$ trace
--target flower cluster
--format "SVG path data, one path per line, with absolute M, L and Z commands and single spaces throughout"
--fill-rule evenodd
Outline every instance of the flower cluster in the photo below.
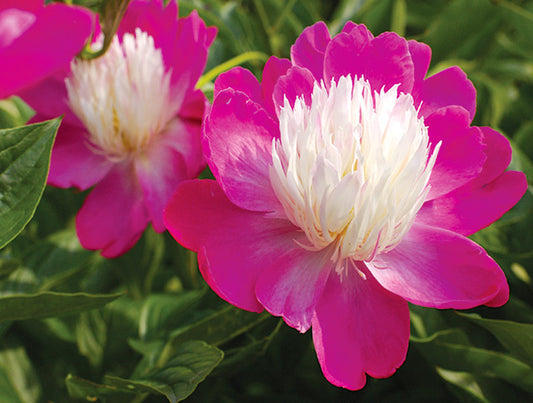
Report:
M 76 230 L 82 246 L 114 258 L 131 249 L 150 222 L 158 233 L 167 229 L 179 243 L 198 253 L 199 268 L 208 285 L 222 298 L 239 308 L 260 313 L 265 309 L 302 333 L 312 328 L 315 349 L 324 374 L 331 383 L 350 389 L 363 388 L 367 376 L 389 377 L 405 360 L 409 338 L 409 302 L 426 307 L 468 309 L 479 305 L 500 306 L 508 300 L 509 288 L 502 270 L 490 256 L 467 236 L 491 224 L 518 202 L 528 186 L 522 172 L 506 171 L 511 157 L 510 143 L 492 128 L 471 126 L 476 108 L 476 91 L 462 70 L 454 66 L 426 78 L 432 52 L 427 45 L 387 32 L 375 37 L 365 26 L 348 22 L 333 39 L 322 21 L 304 30 L 291 49 L 291 59 L 269 58 L 260 83 L 250 71 L 237 67 L 217 77 L 212 107 L 197 86 L 217 29 L 205 25 L 196 12 L 179 19 L 176 0 L 132 0 L 107 51 L 100 59 L 84 60 L 74 58 L 93 31 L 90 47 L 97 50 L 104 42 L 96 16 L 80 8 L 55 4 L 44 7 L 42 0 L 8 1 L 0 5 L 0 55 L 21 62 L 8 64 L 14 69 L 0 77 L 0 97 L 16 93 L 36 111 L 33 122 L 64 115 L 53 151 L 48 182 L 53 186 L 91 190 L 76 218 Z M 194 180 L 207 164 L 216 180 Z

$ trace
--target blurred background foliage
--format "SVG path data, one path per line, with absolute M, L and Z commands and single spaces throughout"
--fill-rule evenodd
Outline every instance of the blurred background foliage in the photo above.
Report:
M 0 400 L 5 403 L 50 401 L 157 402 L 171 401 L 212 402 L 275 401 L 321 402 L 325 401 L 498 402 L 533 401 L 533 197 L 530 190 L 514 209 L 493 225 L 472 236 L 501 264 L 512 288 L 510 302 L 500 309 L 480 308 L 462 312 L 411 307 L 412 338 L 406 362 L 391 379 L 369 379 L 365 389 L 353 393 L 330 385 L 321 374 L 309 333 L 302 335 L 277 318 L 240 311 L 227 305 L 209 290 L 198 273 L 194 254 L 178 246 L 167 234 L 157 234 L 149 228 L 135 248 L 118 259 L 109 260 L 79 247 L 73 220 L 86 194 L 47 187 L 34 216 L 21 234 L 0 251 Z M 219 32 L 210 54 L 202 89 L 212 97 L 212 78 L 229 65 L 240 63 L 259 77 L 268 55 L 289 57 L 291 45 L 305 27 L 324 19 L 334 36 L 348 20 L 365 24 L 376 35 L 387 30 L 430 44 L 433 52 L 430 75 L 451 65 L 459 65 L 476 85 L 478 107 L 474 123 L 495 127 L 512 140 L 514 155 L 511 168 L 525 171 L 531 182 L 533 169 L 533 1 L 477 0 L 229 0 L 180 0 L 180 15 L 187 15 L 195 8 L 208 25 L 218 26 Z M 0 101 L 0 129 L 23 125 L 33 113 L 17 99 Z M 98 10 L 102 5 L 100 0 L 76 0 L 79 4 Z

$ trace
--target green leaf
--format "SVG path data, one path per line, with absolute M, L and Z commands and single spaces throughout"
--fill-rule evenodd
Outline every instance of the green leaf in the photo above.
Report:
M 100 367 L 103 361 L 106 343 L 107 341 L 107 328 L 106 323 L 102 317 L 102 313 L 98 310 L 87 312 L 83 312 L 80 316 L 76 324 L 76 339 L 78 347 L 80 353 L 87 358 L 93 367 Z
M 446 57 L 464 55 L 470 59 L 477 55 L 481 56 L 486 47 L 492 43 L 495 30 L 495 25 L 500 19 L 502 13 L 497 13 L 489 1 L 481 0 L 457 0 L 452 2 L 448 2 L 446 7 L 439 12 L 437 18 L 431 22 L 422 40 L 432 47 L 432 63 L 440 61 Z M 453 29 L 450 29 L 450 21 L 453 21 Z
M 448 383 L 452 391 L 462 402 L 485 403 L 489 402 L 484 395 L 474 376 L 467 372 L 463 372 L 451 371 L 440 368 L 436 368 L 438 374 Z
M 473 322 L 491 332 L 506 349 L 517 358 L 526 362 L 531 366 L 533 363 L 533 324 L 527 324 L 503 320 L 488 319 L 482 318 L 476 315 L 460 313 L 458 311 L 457 314 Z
M 97 308 L 109 303 L 124 294 L 102 294 L 70 293 L 42 292 L 33 294 L 19 294 L 0 297 L 0 322 L 7 321 L 32 319 L 49 317 L 72 314 Z
M 144 303 L 140 314 L 139 327 L 139 336 L 144 340 L 148 340 L 172 324 L 176 325 L 182 321 L 181 315 L 191 309 L 200 299 L 205 293 L 201 290 L 192 290 L 194 291 L 185 292 L 178 294 L 153 294 L 148 296 Z
M 528 365 L 506 354 L 475 347 L 468 345 L 463 332 L 455 330 L 438 332 L 427 338 L 421 338 L 411 337 L 410 341 L 415 344 L 432 364 L 441 368 L 452 371 L 465 372 L 490 377 L 500 378 L 520 388 L 529 393 L 533 393 L 533 369 Z
M 96 401 L 98 397 L 103 397 L 111 395 L 115 396 L 122 393 L 115 387 L 96 383 L 80 378 L 72 374 L 68 374 L 65 380 L 68 393 L 70 397 L 80 399 L 85 399 L 89 401 Z
M 41 389 L 37 376 L 23 346 L 17 343 L 9 341 L 0 341 L 0 393 L 1 401 L 5 403 L 30 403 L 40 401 Z
M 223 352 L 215 347 L 201 341 L 190 341 L 181 345 L 172 358 L 161 368 L 149 373 L 146 377 L 135 379 L 127 379 L 106 375 L 104 379 L 104 384 L 98 384 L 69 375 L 66 380 L 68 390 L 71 397 L 80 398 L 92 398 L 121 393 L 128 393 L 143 394 L 147 393 L 165 396 L 171 403 L 181 401 L 190 396 L 196 388 L 223 359 Z
M 188 397 L 195 389 L 199 383 L 203 381 L 206 377 L 221 361 L 223 357 L 223 352 L 215 347 L 201 341 L 190 341 L 181 345 L 176 352 L 175 356 L 168 361 L 165 366 L 160 369 L 155 371 L 144 379 L 132 380 L 109 376 L 104 377 L 106 384 L 116 387 L 124 391 L 131 390 L 129 391 L 144 392 L 162 394 L 172 403 L 180 401 Z
M 242 310 L 230 306 L 220 310 L 213 314 L 197 322 L 173 332 L 169 344 L 175 347 L 184 342 L 191 339 L 202 340 L 214 345 L 219 345 L 237 336 L 250 329 L 259 323 L 271 317 L 268 313 L 259 314 Z
M 32 217 L 38 204 L 46 184 L 52 147 L 60 122 L 60 118 L 51 121 L 10 129 L 0 130 L 0 248 L 4 246 L 20 233 Z

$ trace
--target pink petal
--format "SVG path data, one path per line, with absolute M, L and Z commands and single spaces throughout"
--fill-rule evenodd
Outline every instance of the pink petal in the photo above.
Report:
M 55 3 L 47 6 L 38 11 L 33 24 L 25 29 L 17 39 L 11 38 L 9 46 L 0 47 L 0 60 L 4 61 L 0 78 L 0 99 L 36 83 L 60 68 L 66 67 L 77 53 L 81 51 L 92 30 L 93 16 L 90 11 L 81 7 L 68 6 Z
M 21 10 L 25 10 L 35 12 L 42 8 L 44 4 L 44 0 L 23 0 L 25 1 L 17 0 L 3 0 L 0 4 L 0 11 L 11 8 L 16 8 Z
M 85 190 L 99 182 L 109 171 L 113 165 L 102 155 L 94 153 L 90 148 L 85 129 L 82 127 L 73 125 L 63 122 L 60 126 L 54 145 L 52 152 L 48 184 L 63 188 L 75 187 L 81 190 Z M 40 115 L 36 116 L 39 121 L 44 120 Z
M 248 96 L 251 100 L 260 105 L 263 105 L 263 100 L 261 86 L 255 76 L 250 71 L 240 67 L 236 67 L 222 74 L 216 79 L 214 87 L 214 97 L 218 96 L 218 93 L 228 88 L 242 92 Z
M 330 42 L 331 38 L 327 27 L 325 23 L 321 21 L 304 29 L 291 48 L 291 59 L 294 65 L 306 68 L 311 71 L 316 81 L 320 81 L 323 77 L 324 57 L 327 44 Z
M 358 43 L 367 43 L 374 39 L 374 35 L 370 32 L 364 24 L 356 24 L 351 21 L 347 21 L 342 30 L 341 33 L 345 33 L 349 34 L 356 39 L 355 42 Z
M 511 159 L 511 148 L 508 140 L 497 132 L 489 128 L 483 127 L 481 129 L 486 147 L 484 151 L 487 157 L 479 176 L 458 189 L 439 198 L 424 204 L 417 216 L 417 220 L 428 225 L 436 226 L 454 231 L 464 235 L 470 235 L 489 225 L 498 219 L 506 212 L 517 203 L 527 190 L 527 181 L 524 174 L 519 172 L 504 172 Z
M 363 267 L 366 274 L 365 280 L 350 265 L 349 272 L 341 274 L 332 273 L 321 298 L 318 302 L 312 324 L 315 349 L 323 372 L 327 379 L 335 385 L 354 390 L 360 389 L 365 385 L 366 379 L 365 373 L 371 376 L 379 378 L 392 375 L 405 359 L 409 340 L 409 310 L 406 302 L 382 288 Z
M 408 40 L 409 53 L 410 52 L 414 67 L 414 73 L 415 87 L 422 83 L 427 73 L 430 64 L 431 54 L 431 48 L 427 44 L 415 41 L 416 40 Z
M 205 96 L 201 90 L 193 90 L 185 99 L 178 114 L 181 118 L 186 119 L 198 120 L 198 125 L 200 125 L 205 113 L 209 106 L 209 103 Z
M 134 34 L 137 28 L 149 34 L 154 38 L 154 42 L 157 48 L 161 48 L 166 39 L 164 37 L 166 32 L 170 33 L 172 30 L 176 34 L 178 23 L 178 15 L 176 1 L 170 1 L 166 8 L 163 6 L 163 2 L 160 0 L 149 1 L 145 0 L 135 0 L 130 3 L 127 9 L 117 31 L 118 38 L 121 38 L 126 33 Z
M 172 236 L 184 246 L 198 252 L 200 269 L 206 281 L 220 297 L 242 309 L 258 312 L 262 311 L 263 307 L 256 298 L 255 289 L 257 279 L 272 257 L 283 254 L 294 246 L 295 227 L 286 220 L 266 218 L 261 214 L 244 210 L 234 205 L 226 196 L 216 181 L 208 180 L 194 180 L 181 183 L 165 209 L 165 223 Z
M 68 68 L 59 70 L 52 75 L 41 81 L 37 84 L 17 93 L 23 100 L 41 115 L 42 119 L 45 120 L 64 115 L 62 122 L 82 127 L 83 125 L 74 113 L 70 109 L 68 105 L 68 96 L 64 80 L 70 71 Z M 33 121 L 36 121 L 34 117 Z
M 483 141 L 486 146 L 484 151 L 486 158 L 483 168 L 479 176 L 468 185 L 471 187 L 475 187 L 486 184 L 495 179 L 503 173 L 511 161 L 512 151 L 509 141 L 502 135 L 495 130 L 488 127 L 480 127 L 483 137 Z
M 165 229 L 163 218 L 163 210 L 179 183 L 186 179 L 191 179 L 197 176 L 206 165 L 201 151 L 200 132 L 200 122 L 195 122 L 176 119 L 171 124 L 167 131 L 159 134 L 158 141 L 151 146 L 144 155 L 135 161 L 135 171 L 143 192 L 145 202 L 155 231 L 162 233 Z
M 509 171 L 504 173 L 496 179 L 488 184 L 478 187 L 472 187 L 468 184 L 461 188 L 444 196 L 425 203 L 416 216 L 417 222 L 454 231 L 466 236 L 470 235 L 488 226 L 497 220 L 517 203 L 527 190 L 527 181 L 525 175 L 521 172 Z
M 311 94 L 312 94 L 315 81 L 311 72 L 307 69 L 294 66 L 289 69 L 286 75 L 280 77 L 274 89 L 273 96 L 276 113 L 279 113 L 279 109 L 284 106 L 284 100 L 287 99 L 291 107 L 294 107 L 294 103 L 297 98 L 303 98 L 307 105 L 311 105 Z
M 264 106 L 271 116 L 275 118 L 278 116 L 274 104 L 273 95 L 274 89 L 280 77 L 286 75 L 288 70 L 293 64 L 287 59 L 280 59 L 272 55 L 267 61 L 264 68 L 262 78 L 262 93 L 264 102 Z
M 8 8 L 10 9 L 0 10 L 0 51 L 8 46 L 22 35 L 26 31 L 31 27 L 35 21 L 36 17 L 35 13 L 15 8 Z
M 389 252 L 378 256 L 367 266 L 372 274 L 383 287 L 392 292 L 417 305 L 440 308 L 467 309 L 489 303 L 497 297 L 500 306 L 508 299 L 508 285 L 504 274 L 495 261 L 478 245 L 467 238 L 453 232 L 435 227 L 415 224 L 397 247 Z
M 432 200 L 462 186 L 478 176 L 481 171 L 486 159 L 484 151 L 483 136 L 480 130 L 474 127 L 469 127 L 470 119 L 468 112 L 461 107 L 455 106 L 440 109 L 426 119 L 425 123 L 428 127 L 428 133 L 433 150 L 438 143 L 442 141 L 435 165 L 432 171 L 429 183 L 431 187 L 426 200 Z
M 213 104 L 204 126 L 204 153 L 212 171 L 230 200 L 241 208 L 256 211 L 281 211 L 282 208 L 270 184 L 269 168 L 272 163 L 272 156 L 271 151 L 273 138 L 279 137 L 279 129 L 276 124 L 260 106 L 252 101 L 243 93 L 228 89 L 218 94 Z
M 368 80 L 373 89 L 379 91 L 384 87 L 386 91 L 396 84 L 400 84 L 399 90 L 405 93 L 409 93 L 413 87 L 414 79 L 414 67 L 406 40 L 391 32 L 386 32 L 371 40 L 359 26 L 348 33 L 341 33 L 334 37 L 329 44 L 326 51 L 324 72 L 326 83 L 330 83 L 333 78 L 336 82 L 340 77 L 349 75 L 353 78 L 363 77 Z
M 175 90 L 175 95 L 177 98 L 186 97 L 189 92 L 193 90 L 205 67 L 207 61 L 208 49 L 208 42 L 213 39 L 208 37 L 208 33 L 205 23 L 199 17 L 195 9 L 188 17 L 179 19 L 178 24 L 178 32 L 167 32 L 169 42 L 162 44 L 163 55 L 167 68 L 172 69 L 172 85 Z
M 330 272 L 334 264 L 330 259 L 330 255 L 321 251 L 317 252 L 309 252 L 293 242 L 293 249 L 286 255 L 277 255 L 270 258 L 269 263 L 259 277 L 255 287 L 258 300 L 271 314 L 283 317 L 287 324 L 303 333 L 309 329 L 316 304 L 321 296 Z
M 416 106 L 421 105 L 420 110 L 420 115 L 425 117 L 429 116 L 434 112 L 440 108 L 452 105 L 456 105 L 461 106 L 469 112 L 469 124 L 474 117 L 476 109 L 476 92 L 474 86 L 463 71 L 458 66 L 453 66 L 438 73 L 426 79 L 413 94 Z
M 101 250 L 103 256 L 109 258 L 116 257 L 128 251 L 140 238 L 149 221 L 149 217 L 144 204 L 141 188 L 137 182 L 130 166 L 121 165 L 114 168 L 92 191 L 87 197 L 76 217 L 76 228 L 79 239 L 84 248 L 92 250 Z

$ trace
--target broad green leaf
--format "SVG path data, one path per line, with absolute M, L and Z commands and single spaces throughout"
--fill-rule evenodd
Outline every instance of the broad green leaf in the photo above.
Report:
M 528 365 L 506 354 L 475 347 L 468 345 L 460 336 L 461 332 L 455 331 L 442 331 L 425 338 L 419 338 L 411 337 L 410 341 L 415 344 L 432 364 L 447 370 L 461 372 L 467 372 L 484 376 L 500 378 L 520 388 L 529 393 L 533 393 L 533 369 Z
M 97 294 L 75 293 L 41 292 L 33 294 L 19 294 L 0 297 L 0 322 L 7 321 L 33 319 L 73 314 L 101 307 L 124 294 Z
M 530 365 L 533 365 L 533 324 L 527 324 L 503 320 L 488 319 L 482 318 L 476 315 L 460 313 L 458 311 L 457 314 L 473 322 L 491 332 L 506 349 L 517 358 L 524 361 Z
M 61 119 L 56 119 L 51 121 L 10 129 L 0 130 L 0 248 L 4 246 L 20 233 L 32 217 L 38 204 L 46 184 L 52 147 L 59 124 Z
M 112 395 L 115 397 L 122 394 L 116 387 L 95 383 L 68 373 L 65 382 L 68 393 L 71 398 L 84 399 L 88 401 L 97 401 L 97 398 Z
M 201 341 L 190 341 L 181 345 L 172 358 L 162 367 L 150 373 L 146 377 L 134 379 L 127 379 L 108 375 L 104 376 L 104 384 L 98 384 L 69 375 L 66 380 L 68 390 L 71 397 L 82 398 L 93 398 L 122 393 L 131 393 L 143 395 L 147 393 L 165 396 L 171 403 L 181 401 L 188 397 L 195 389 L 221 361 L 223 357 L 223 352 L 215 347 Z
M 31 403 L 40 401 L 41 393 L 41 388 L 35 371 L 22 345 L 11 341 L 0 341 L 0 400 L 4 403 Z
M 79 316 L 75 329 L 77 345 L 80 353 L 88 359 L 92 366 L 97 368 L 101 366 L 104 358 L 104 353 L 107 340 L 107 325 L 103 318 L 100 310 L 92 310 L 94 311 L 84 312 Z
M 194 291 L 185 292 L 178 294 L 153 294 L 148 296 L 144 302 L 140 315 L 139 324 L 139 335 L 143 340 L 147 340 L 156 335 L 169 326 L 173 325 L 176 326 L 183 320 L 181 316 L 186 311 L 191 309 L 200 299 L 205 293 L 201 290 L 192 290 Z
M 169 343 L 174 347 L 188 340 L 196 339 L 197 340 L 203 340 L 214 345 L 219 345 L 239 335 L 253 327 L 257 324 L 271 317 L 272 316 L 266 313 L 259 314 L 242 310 L 230 306 L 220 310 L 209 316 L 197 322 L 173 332 Z
M 452 392 L 463 402 L 489 403 L 489 402 L 484 395 L 474 376 L 467 372 L 461 372 L 451 371 L 440 368 L 436 368 L 438 374 L 447 382 L 451 385 Z
M 223 352 L 215 347 L 201 341 L 189 341 L 181 345 L 176 351 L 175 355 L 167 362 L 165 366 L 157 370 L 150 374 L 144 379 L 132 380 L 109 376 L 105 376 L 105 383 L 111 386 L 114 386 L 124 391 L 146 392 L 151 393 L 162 394 L 172 403 L 180 401 L 188 397 L 194 390 L 221 361 L 223 357 Z

